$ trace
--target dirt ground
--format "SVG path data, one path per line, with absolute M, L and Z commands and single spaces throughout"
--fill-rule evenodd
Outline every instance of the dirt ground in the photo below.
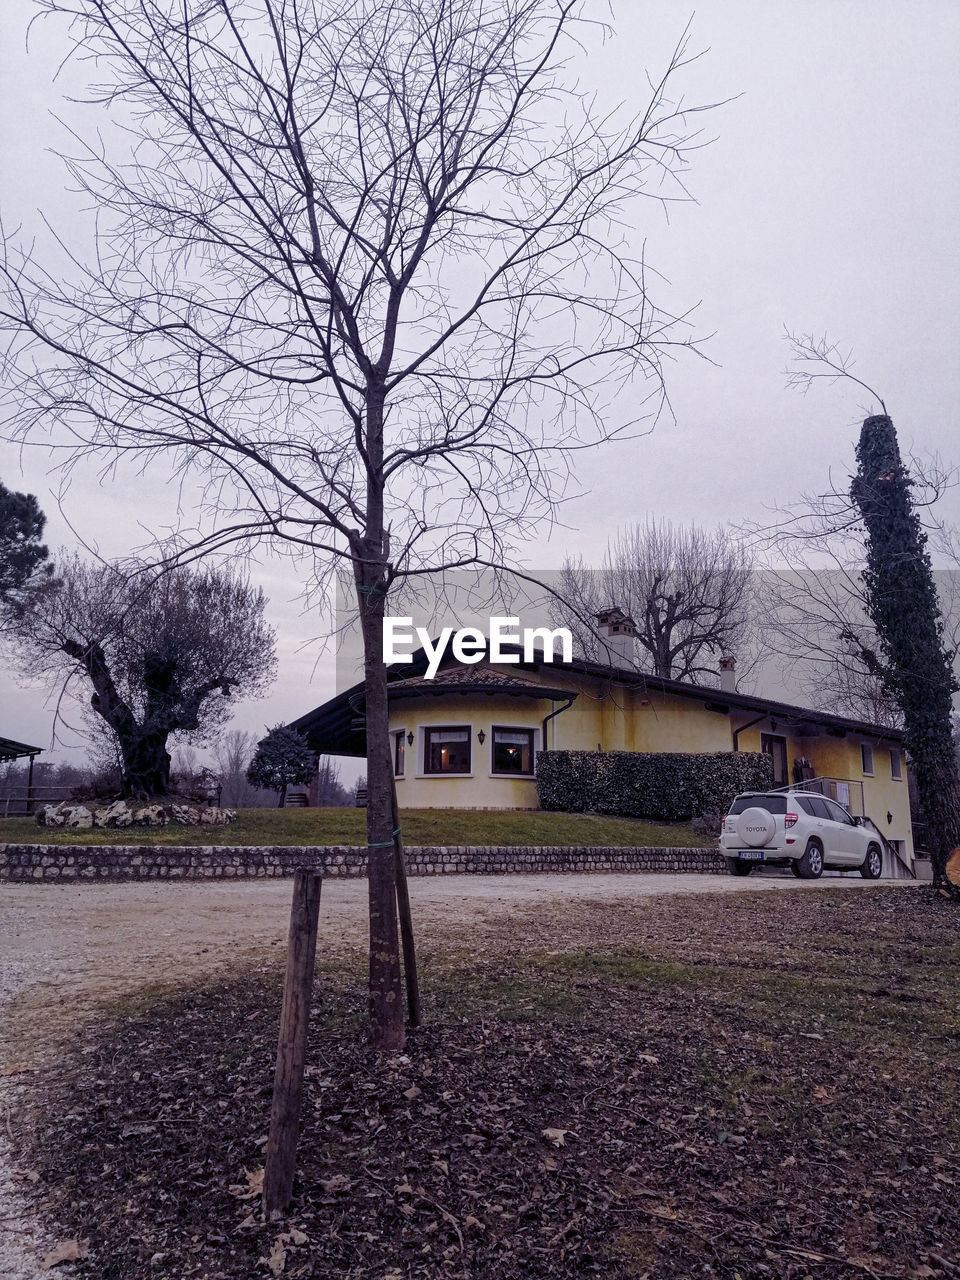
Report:
M 364 1037 L 363 883 L 328 883 L 294 1198 L 283 1222 L 267 1224 L 257 1210 L 275 1051 L 288 885 L 179 887 L 179 900 L 160 887 L 119 886 L 55 900 L 40 890 L 22 897 L 18 965 L 32 939 L 46 982 L 25 988 L 18 1007 L 32 1015 L 30 1044 L 49 1046 L 76 1020 L 57 1057 L 11 1076 L 23 1093 L 13 1113 L 11 1207 L 0 1206 L 0 1276 L 43 1280 L 28 1264 L 59 1244 L 73 1251 L 62 1273 L 90 1280 L 500 1280 L 890 1280 L 955 1280 L 960 1271 L 959 915 L 925 888 L 839 882 L 636 876 L 417 881 L 413 886 L 424 978 L 425 1023 L 391 1059 L 371 1052 Z M 44 1245 L 3 1257 L 13 1212 L 44 1230 Z
M 11 885 L 0 888 L 0 1008 L 7 1005 L 0 1023 L 0 1073 L 35 1061 L 99 1008 L 145 989 L 164 989 L 217 980 L 276 961 L 286 942 L 292 881 L 235 883 L 127 883 L 92 885 Z M 548 913 L 554 906 L 601 900 L 616 904 L 665 895 L 764 891 L 815 893 L 824 888 L 861 889 L 870 883 L 859 879 L 828 879 L 806 884 L 772 870 L 749 878 L 669 874 L 601 875 L 457 876 L 413 879 L 410 888 L 420 949 L 471 950 L 511 912 L 540 903 Z M 329 879 L 322 889 L 318 952 L 321 961 L 363 956 L 366 943 L 366 881 Z

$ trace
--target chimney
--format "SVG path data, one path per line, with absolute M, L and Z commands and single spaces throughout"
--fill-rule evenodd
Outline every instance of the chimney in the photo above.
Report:
M 620 666 L 633 669 L 636 664 L 636 623 L 616 605 L 595 615 L 598 625 L 598 631 L 606 647 L 601 650 L 600 660 L 614 666 Z
M 720 685 L 721 690 L 728 692 L 736 692 L 736 658 L 729 653 L 721 656 L 719 663 Z

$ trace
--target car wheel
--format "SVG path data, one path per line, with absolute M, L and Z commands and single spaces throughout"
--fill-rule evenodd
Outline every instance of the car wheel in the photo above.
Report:
M 878 879 L 882 873 L 882 854 L 880 848 L 875 844 L 870 844 L 866 856 L 859 869 L 861 876 L 866 879 Z
M 791 859 L 790 864 L 790 868 L 793 874 L 796 878 L 800 878 L 801 874 L 799 867 L 799 860 L 795 859 Z
M 823 850 L 818 841 L 811 839 L 807 844 L 804 854 L 798 861 L 796 874 L 802 879 L 815 879 L 821 876 L 823 869 Z
M 729 870 L 732 875 L 739 876 L 745 876 L 749 875 L 753 868 L 753 864 L 735 857 L 727 857 L 726 862 Z

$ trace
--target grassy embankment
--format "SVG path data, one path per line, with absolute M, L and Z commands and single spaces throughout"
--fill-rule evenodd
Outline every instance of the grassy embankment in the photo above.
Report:
M 482 845 L 632 847 L 716 847 L 712 839 L 699 836 L 687 824 L 660 824 L 597 815 L 537 812 L 410 809 L 402 812 L 403 837 L 408 845 L 447 846 Z M 321 809 L 241 809 L 235 822 L 225 827 L 183 827 L 76 830 L 38 827 L 31 818 L 0 819 L 0 843 L 29 843 L 85 845 L 96 844 L 282 846 L 362 845 L 365 841 L 365 812 L 356 808 Z

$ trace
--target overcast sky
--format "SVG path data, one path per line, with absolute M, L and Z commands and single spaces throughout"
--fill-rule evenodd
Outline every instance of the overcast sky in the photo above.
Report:
M 557 567 L 571 550 L 599 562 L 607 537 L 620 526 L 651 514 L 686 524 L 762 519 L 768 507 L 847 476 L 865 397 L 847 386 L 820 386 L 805 398 L 786 388 L 783 327 L 826 335 L 855 349 L 858 375 L 881 390 L 906 449 L 960 461 L 955 418 L 960 397 L 960 258 L 957 241 L 960 8 L 953 0 L 714 0 L 692 16 L 692 45 L 706 53 L 682 80 L 691 103 L 735 98 L 703 121 L 712 144 L 697 154 L 688 181 L 697 203 L 673 207 L 669 223 L 652 202 L 637 233 L 648 260 L 665 278 L 659 298 L 676 311 L 697 305 L 695 324 L 708 360 L 686 355 L 666 371 L 675 421 L 665 420 L 647 437 L 582 456 L 581 483 L 588 493 L 564 507 L 564 523 L 525 549 L 528 566 Z M 72 123 L 91 117 L 65 100 L 52 75 L 64 47 L 62 31 L 47 22 L 23 49 L 30 2 L 5 0 L 0 151 L 4 224 L 34 226 L 41 207 L 55 223 L 71 214 L 59 160 L 45 152 L 64 138 L 51 112 Z M 92 467 L 75 473 L 60 512 L 49 458 L 0 443 L 0 477 L 7 486 L 35 492 L 47 514 L 51 546 L 89 544 L 108 556 L 127 552 L 165 522 L 171 498 L 163 476 L 118 487 Z M 270 598 L 269 616 L 280 633 L 280 676 L 269 699 L 238 707 L 235 726 L 254 730 L 301 714 L 334 692 L 333 654 L 320 652 L 323 618 L 300 615 L 298 567 L 277 560 L 253 571 Z M 633 100 L 645 90 L 639 71 L 661 71 L 690 14 L 673 0 L 620 1 L 614 8 L 616 36 L 589 57 L 583 75 L 606 100 Z M 0 734 L 49 747 L 54 711 L 41 690 L 24 690 L 5 672 L 0 677 Z M 943 515 L 960 520 L 956 490 L 945 501 Z

